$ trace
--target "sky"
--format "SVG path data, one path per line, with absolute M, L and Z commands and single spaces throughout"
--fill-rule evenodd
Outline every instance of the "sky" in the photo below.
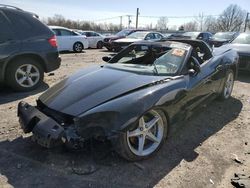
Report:
M 231 4 L 237 4 L 242 8 L 249 12 L 250 12 L 250 0 L 177 0 L 179 1 L 171 0 L 126 0 L 122 1 L 116 0 L 90 0 L 86 1 L 82 0 L 10 0 L 0 0 L 0 4 L 6 4 L 16 6 L 25 10 L 38 14 L 41 19 L 54 16 L 55 14 L 59 14 L 69 19 L 76 20 L 80 20 L 93 21 L 97 23 L 110 23 L 119 24 L 120 20 L 119 16 L 122 16 L 122 23 L 125 28 L 128 24 L 128 17 L 124 15 L 135 15 L 136 13 L 136 8 L 140 8 L 139 25 L 141 27 L 151 24 L 149 23 L 156 24 L 158 17 L 164 16 L 168 16 L 168 26 L 178 26 L 194 19 L 193 16 L 197 16 L 200 12 L 206 15 L 219 15 L 225 8 Z M 132 28 L 135 24 L 135 17 L 130 18 L 132 22 L 131 24 Z M 146 16 L 153 16 L 150 18 Z

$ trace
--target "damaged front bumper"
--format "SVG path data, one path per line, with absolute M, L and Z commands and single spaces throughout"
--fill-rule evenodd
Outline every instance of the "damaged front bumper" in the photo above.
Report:
M 24 133 L 28 133 L 32 132 L 33 133 L 33 137 L 32 139 L 40 145 L 47 148 L 50 148 L 61 145 L 64 143 L 71 143 L 69 142 L 75 143 L 75 140 L 79 141 L 79 137 L 74 133 L 74 130 L 70 129 L 66 129 L 58 123 L 53 119 L 45 114 L 35 107 L 30 105 L 29 104 L 24 102 L 20 102 L 18 105 L 18 113 L 19 121 L 20 125 L 24 132 Z

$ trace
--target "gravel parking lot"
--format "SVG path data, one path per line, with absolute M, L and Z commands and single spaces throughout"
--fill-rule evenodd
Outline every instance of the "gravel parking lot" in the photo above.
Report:
M 68 53 L 61 54 L 62 62 L 61 68 L 45 76 L 45 83 L 38 90 L 28 93 L 14 93 L 5 88 L 0 91 L 0 187 L 111 187 L 214 187 L 224 187 L 228 188 L 232 187 L 230 179 L 234 177 L 234 173 L 244 174 L 250 176 L 250 74 L 245 73 L 241 73 L 235 84 L 232 98 L 224 102 L 216 101 L 207 106 L 204 106 L 200 112 L 195 115 L 188 121 L 180 123 L 179 128 L 174 135 L 171 135 L 166 143 L 157 154 L 148 160 L 134 163 L 128 162 L 119 157 L 113 150 L 109 142 L 97 143 L 96 141 L 89 143 L 88 147 L 82 151 L 70 153 L 63 148 L 59 148 L 52 150 L 45 149 L 33 143 L 30 138 L 30 135 L 24 135 L 19 126 L 18 120 L 16 116 L 16 108 L 19 101 L 24 100 L 34 105 L 37 97 L 49 87 L 81 68 L 89 66 L 103 63 L 102 56 L 111 54 L 103 49 L 101 50 L 87 50 L 82 54 Z

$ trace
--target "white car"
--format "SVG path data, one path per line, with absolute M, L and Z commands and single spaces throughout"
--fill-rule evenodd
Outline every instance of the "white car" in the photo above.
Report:
M 101 49 L 103 46 L 103 41 L 105 37 L 99 33 L 92 31 L 79 31 L 79 33 L 86 36 L 88 40 L 89 44 L 89 47 L 92 48 L 96 48 Z
M 73 51 L 78 53 L 82 52 L 83 49 L 87 49 L 89 46 L 87 37 L 76 32 L 67 28 L 58 26 L 49 26 L 50 28 L 56 35 L 58 46 L 58 50 L 61 51 Z

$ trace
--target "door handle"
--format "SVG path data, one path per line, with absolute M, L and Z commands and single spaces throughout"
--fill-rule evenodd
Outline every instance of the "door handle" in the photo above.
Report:
M 215 68 L 218 70 L 223 70 L 223 65 L 219 65 Z

